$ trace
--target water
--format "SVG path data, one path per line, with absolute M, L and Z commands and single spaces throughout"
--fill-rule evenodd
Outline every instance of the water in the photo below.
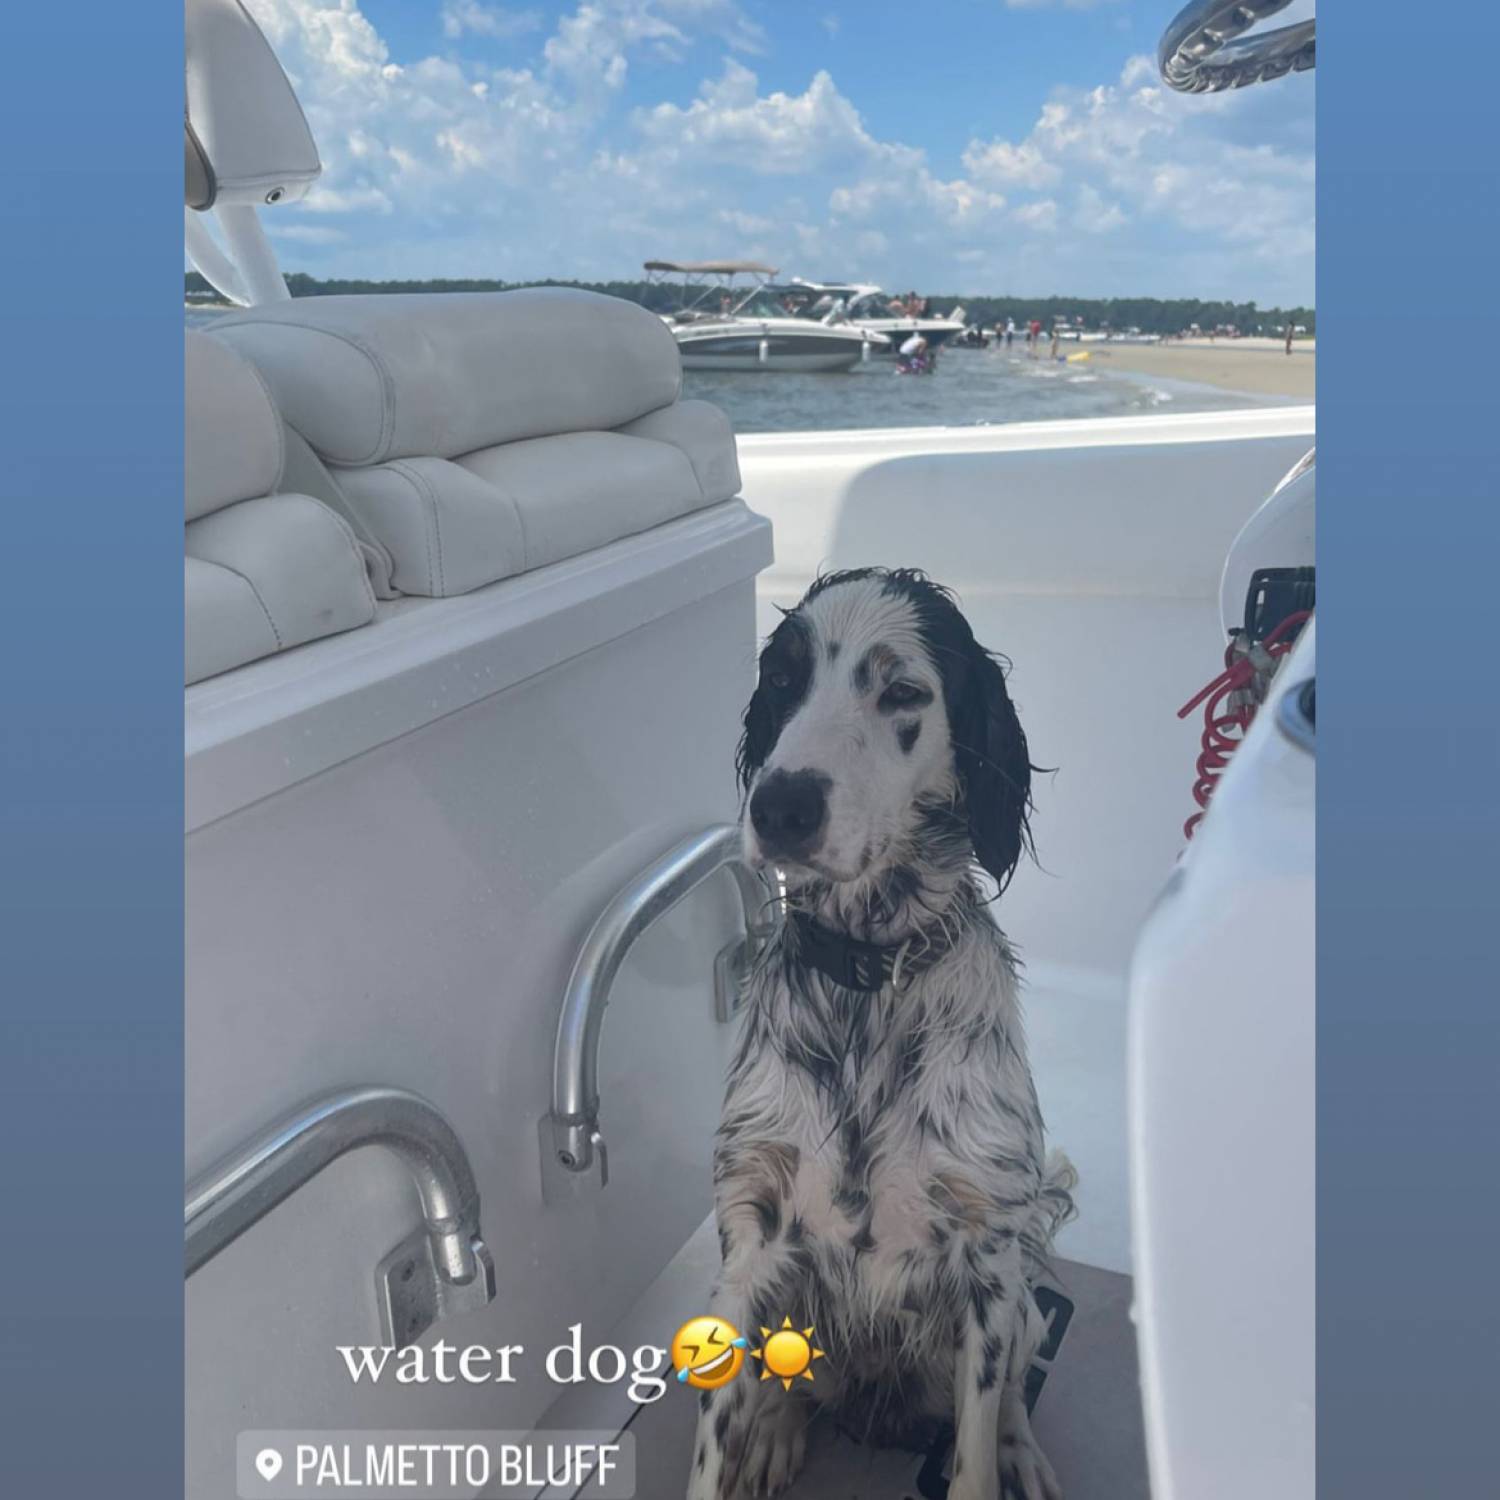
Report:
M 965 426 L 1058 419 L 1137 415 L 1154 412 L 1227 410 L 1267 404 L 1267 400 L 1198 384 L 1101 368 L 1093 362 L 1059 363 L 1046 354 L 1027 360 L 1019 343 L 1012 350 L 949 348 L 941 352 L 936 371 L 930 376 L 897 376 L 892 359 L 877 357 L 846 372 L 807 374 L 773 371 L 683 371 L 684 396 L 712 401 L 727 413 L 738 433 L 948 425 Z M 222 311 L 190 308 L 185 314 L 188 327 L 210 328 Z
M 965 426 L 1071 418 L 1122 416 L 1164 411 L 1226 410 L 1265 404 L 1263 399 L 1187 382 L 1098 368 L 1093 362 L 1065 363 L 1043 356 L 1028 360 L 1019 344 L 1010 352 L 962 348 L 944 349 L 931 376 L 898 376 L 890 359 L 873 359 L 847 372 L 812 374 L 766 371 L 684 371 L 684 395 L 710 401 L 725 409 L 739 433 L 944 425 Z

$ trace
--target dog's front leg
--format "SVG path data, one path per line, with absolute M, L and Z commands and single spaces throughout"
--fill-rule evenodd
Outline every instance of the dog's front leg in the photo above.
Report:
M 727 1500 L 741 1493 L 777 1494 L 792 1479 L 802 1460 L 804 1420 L 779 1422 L 775 1431 L 762 1434 L 765 1441 L 752 1444 L 768 1385 L 783 1398 L 778 1382 L 761 1383 L 751 1369 L 717 1390 L 699 1392 L 699 1411 L 687 1500 Z M 746 1334 L 753 1334 L 779 1289 L 794 1272 L 794 1251 L 757 1221 L 747 1222 L 731 1211 L 723 1224 L 724 1265 L 710 1311 Z M 788 1402 L 789 1406 L 801 1411 L 801 1402 Z
M 747 1384 L 742 1376 L 713 1391 L 697 1391 L 697 1435 L 693 1441 L 693 1465 L 687 1483 L 687 1500 L 713 1500 L 732 1491 L 733 1471 L 726 1462 L 731 1449 L 744 1450 L 744 1434 L 747 1429 Z M 737 1284 L 724 1276 L 713 1295 L 708 1313 L 744 1332 L 747 1325 L 748 1300 Z
M 1009 1315 L 1004 1303 L 1004 1283 L 972 1272 L 967 1306 L 958 1335 L 954 1383 L 956 1439 L 949 1500 L 999 1500 L 999 1430 L 1005 1370 L 1009 1352 L 1002 1330 L 1009 1327 Z
M 1034 1304 L 1026 1284 L 1015 1237 L 983 1235 L 972 1239 L 962 1251 L 963 1276 L 967 1296 L 958 1339 L 955 1373 L 956 1436 L 953 1479 L 948 1500 L 1062 1500 L 1054 1475 L 1031 1435 L 1021 1397 L 1022 1383 L 1040 1331 Z

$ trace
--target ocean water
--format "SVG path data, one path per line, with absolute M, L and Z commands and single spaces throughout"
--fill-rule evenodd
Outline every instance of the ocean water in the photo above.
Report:
M 813 374 L 761 371 L 728 372 L 684 371 L 684 395 L 711 401 L 725 410 L 740 433 L 806 430 L 950 425 L 960 426 L 1143 414 L 1151 412 L 1225 410 L 1265 404 L 1263 399 L 1192 383 L 1099 368 L 1093 361 L 1065 363 L 1042 356 L 1029 360 L 1019 344 L 1011 350 L 952 348 L 941 351 L 935 372 L 928 376 L 897 376 L 892 359 L 873 359 L 846 372 Z
M 711 401 L 727 412 L 738 433 L 948 425 L 960 426 L 1143 414 L 1152 412 L 1226 410 L 1267 404 L 1267 399 L 1191 383 L 1103 368 L 1093 361 L 1074 363 L 1054 361 L 1045 354 L 1029 360 L 1019 342 L 1010 350 L 951 348 L 942 350 L 936 371 L 928 376 L 899 376 L 890 358 L 875 358 L 846 372 L 807 374 L 772 371 L 684 371 L 684 396 Z M 210 327 L 222 312 L 192 308 L 185 315 L 188 327 Z M 1079 346 L 1064 344 L 1065 351 L 1076 353 Z

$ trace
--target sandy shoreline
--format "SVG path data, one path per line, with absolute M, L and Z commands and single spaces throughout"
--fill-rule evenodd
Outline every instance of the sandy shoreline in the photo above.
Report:
M 1288 356 L 1279 341 L 1243 340 L 1210 343 L 1206 340 L 1156 345 L 1110 344 L 1084 345 L 1099 369 L 1146 374 L 1194 382 L 1243 393 L 1312 401 L 1315 397 L 1315 348 L 1299 343 Z

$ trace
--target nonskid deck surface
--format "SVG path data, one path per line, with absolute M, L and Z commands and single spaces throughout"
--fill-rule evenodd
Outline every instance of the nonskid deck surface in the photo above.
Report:
M 1070 1261 L 1057 1261 L 1057 1285 L 1072 1305 L 1072 1315 L 1036 1400 L 1032 1425 L 1068 1500 L 1149 1500 L 1134 1332 L 1130 1319 L 1131 1278 Z M 944 1500 L 948 1491 L 950 1452 L 945 1442 L 924 1454 L 866 1448 L 814 1424 L 804 1472 L 786 1493 L 790 1500 Z M 695 1427 L 697 1401 L 665 1399 L 640 1409 L 629 1429 L 636 1437 L 637 1500 L 674 1500 L 686 1493 Z

